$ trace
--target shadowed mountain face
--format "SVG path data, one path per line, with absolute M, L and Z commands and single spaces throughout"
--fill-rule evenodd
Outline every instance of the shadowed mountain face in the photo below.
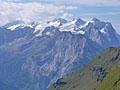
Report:
M 71 72 L 76 71 L 90 62 L 92 58 L 93 58 L 100 52 L 104 49 L 110 46 L 119 46 L 120 44 L 119 40 L 119 36 L 112 27 L 110 23 L 100 22 L 102 21 L 96 19 L 92 19 L 92 20 L 87 22 L 80 20 L 82 19 L 77 19 L 72 21 L 68 21 L 61 19 L 56 19 L 54 20 L 49 22 L 43 25 L 39 24 L 26 25 L 26 26 L 20 22 L 10 25 L 12 24 L 7 24 L 7 25 L 0 28 L 0 80 L 1 90 L 45 90 L 48 86 L 59 78 L 61 78 L 70 74 Z
M 72 73 L 72 74 L 67 77 L 61 78 L 56 81 L 49 89 L 50 90 L 119 90 L 120 88 L 120 48 L 108 48 L 110 49 L 106 49 L 103 53 L 99 55 L 91 62 L 80 70 L 80 71 Z

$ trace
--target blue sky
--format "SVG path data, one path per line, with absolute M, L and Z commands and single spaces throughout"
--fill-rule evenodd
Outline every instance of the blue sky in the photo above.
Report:
M 119 30 L 120 26 L 120 0 L 0 0 L 0 21 L 1 19 L 0 24 L 4 22 L 5 23 L 11 21 L 15 19 L 21 19 L 24 21 L 28 21 L 46 19 L 47 16 L 47 18 L 64 17 L 79 17 L 85 19 L 89 19 L 94 17 L 111 22 L 115 27 L 115 28 Z

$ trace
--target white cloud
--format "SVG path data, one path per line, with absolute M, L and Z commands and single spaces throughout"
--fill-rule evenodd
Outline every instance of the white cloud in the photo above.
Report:
M 44 0 L 46 1 L 54 3 L 59 3 L 57 4 L 62 3 L 60 4 L 67 3 L 73 3 L 78 4 L 91 5 L 107 5 L 105 6 L 112 5 L 116 5 L 114 6 L 119 5 L 120 5 L 120 0 Z M 43 0 L 35 0 L 38 1 L 45 1 Z
M 1 1 L 15 2 L 21 2 L 25 1 L 28 2 L 32 1 L 37 2 L 48 2 L 60 4 L 63 4 L 68 3 L 66 4 L 71 3 L 79 4 L 92 5 L 106 5 L 104 6 L 112 5 L 117 6 L 115 5 L 120 5 L 120 0 L 0 0 Z
M 60 17 L 67 20 L 68 20 L 75 17 L 74 16 L 74 15 L 70 13 L 65 13 Z
M 0 0 L 2 2 L 20 2 L 24 0 L 22 0 Z
M 110 5 L 116 4 L 119 3 L 120 5 L 120 1 L 116 0 L 75 0 L 78 2 L 82 4 L 107 4 L 105 5 L 109 4 L 107 5 L 111 4 Z M 73 0 L 72 0 L 70 1 L 75 1 Z M 117 2 L 118 3 L 116 3 L 116 2 Z
M 104 13 L 103 12 L 97 13 L 83 13 L 80 15 L 87 16 L 106 16 L 110 15 L 111 16 L 116 15 L 120 15 L 120 12 L 116 12 L 112 11 L 114 12 L 110 12 Z
M 0 5 L 0 25 L 1 23 L 3 24 L 13 20 L 18 19 L 28 22 L 30 21 L 34 21 L 40 19 L 40 20 L 42 19 L 46 19 L 46 18 L 55 16 L 59 14 L 65 13 L 66 11 L 71 10 L 77 9 L 77 7 L 69 6 L 57 6 L 50 4 L 45 4 L 33 2 L 29 3 L 31 2 L 27 3 L 20 3 L 6 2 L 2 2 L 1 0 Z M 6 1 L 10 1 L 12 0 L 8 0 Z

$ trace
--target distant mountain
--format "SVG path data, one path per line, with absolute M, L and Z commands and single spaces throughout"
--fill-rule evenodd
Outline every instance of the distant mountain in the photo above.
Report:
M 120 40 L 119 36 L 114 29 L 110 23 L 101 21 L 95 18 L 92 19 L 86 22 L 81 19 L 74 19 L 70 21 L 64 20 L 66 19 L 58 18 L 60 19 L 55 19 L 51 21 L 45 22 L 40 23 L 40 22 L 37 23 L 35 22 L 31 24 L 26 24 L 22 22 L 16 22 L 0 27 L 0 80 L 4 89 L 5 86 L 10 86 L 14 88 L 17 88 L 17 90 L 46 90 L 47 87 L 52 83 L 58 79 L 64 76 L 66 76 L 73 72 L 73 71 L 77 71 L 81 68 L 88 64 L 96 55 L 106 48 L 111 47 L 115 47 L 120 46 Z M 7 89 L 10 90 L 12 89 Z
M 91 62 L 79 71 L 77 72 L 72 73 L 72 74 L 67 77 L 58 79 L 49 89 L 50 90 L 119 90 L 120 88 L 120 48 L 108 48 L 110 49 L 106 49 L 103 53 L 99 55 Z

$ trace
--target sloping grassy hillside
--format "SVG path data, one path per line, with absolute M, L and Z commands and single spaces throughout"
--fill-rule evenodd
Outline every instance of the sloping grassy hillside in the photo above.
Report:
M 113 87 L 111 86 L 115 84 L 113 83 L 117 83 L 116 85 L 119 85 L 120 82 L 118 82 L 118 84 L 117 82 L 119 79 L 120 72 L 118 67 L 120 62 L 120 48 L 110 48 L 106 50 L 101 54 L 94 59 L 96 60 L 94 60 L 88 65 L 81 69 L 80 71 L 72 73 L 71 75 L 64 78 L 62 78 L 58 80 L 51 86 L 50 87 L 48 90 L 111 90 L 109 89 Z M 112 90 L 120 90 L 120 89 L 111 89 Z M 119 88 L 118 86 L 117 88 Z M 112 78 L 113 77 L 115 78 Z
M 120 62 L 119 65 L 118 65 L 111 70 L 107 76 L 103 81 L 98 87 L 97 90 L 120 90 Z

